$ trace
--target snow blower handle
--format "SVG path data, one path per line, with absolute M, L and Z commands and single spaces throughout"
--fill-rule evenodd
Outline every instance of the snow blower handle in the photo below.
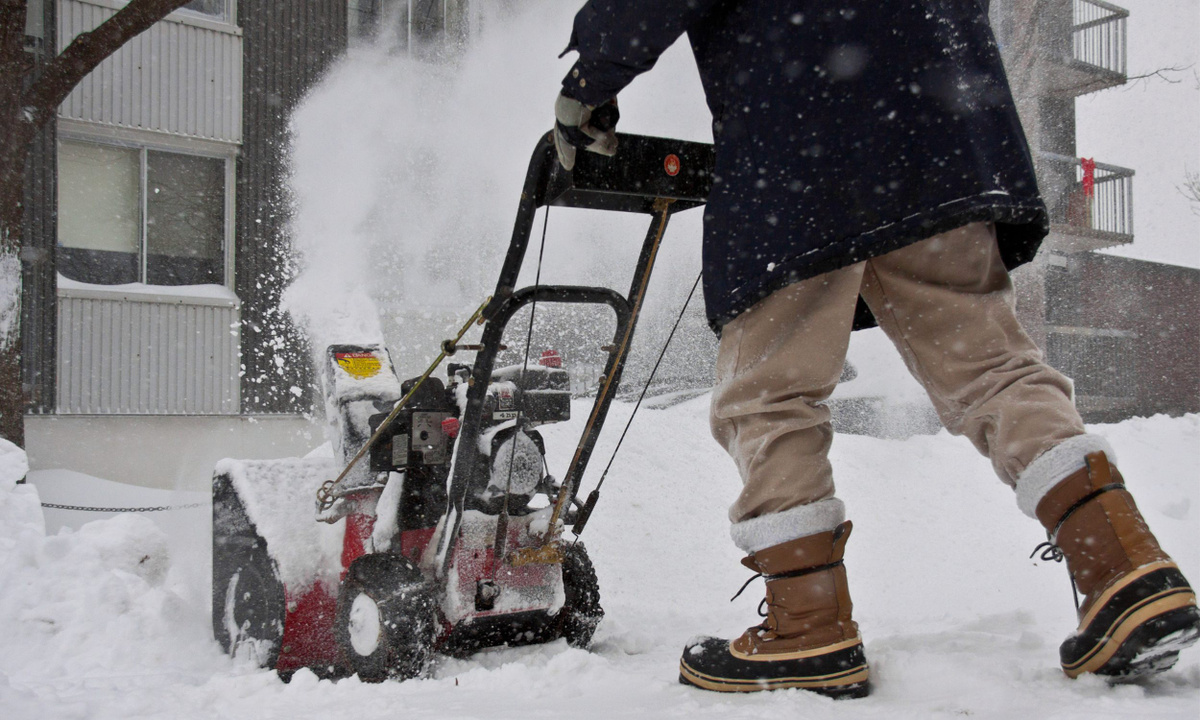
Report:
M 572 532 L 577 537 L 582 533 L 599 499 L 599 489 L 597 488 L 590 493 L 583 506 L 577 514 L 574 522 L 572 526 Z

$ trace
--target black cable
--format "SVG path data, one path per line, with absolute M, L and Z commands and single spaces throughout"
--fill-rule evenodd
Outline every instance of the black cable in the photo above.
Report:
M 549 206 L 545 208 L 543 229 L 535 275 L 534 292 L 534 298 L 530 305 L 530 318 L 527 331 L 527 335 L 521 372 L 519 378 L 519 385 L 524 386 L 525 373 L 527 369 L 536 309 L 536 296 L 537 290 L 540 286 L 540 277 L 543 261 L 548 224 Z M 512 443 L 501 516 L 507 518 L 509 511 L 509 501 L 511 490 L 511 482 L 517 449 L 517 435 L 520 430 L 520 421 L 523 413 L 524 397 L 524 392 L 518 387 L 519 393 L 517 403 L 517 416 L 514 421 L 513 432 L 511 436 Z M 497 523 L 497 536 L 494 543 L 495 548 L 500 549 L 503 545 L 500 534 L 506 531 L 506 523 Z M 496 559 L 502 561 L 502 557 Z
M 596 487 L 592 492 L 598 492 L 606 478 L 607 474 L 641 404 L 663 359 L 673 337 L 702 278 L 702 272 L 694 283 L 660 353 L 642 390 L 631 414 Z

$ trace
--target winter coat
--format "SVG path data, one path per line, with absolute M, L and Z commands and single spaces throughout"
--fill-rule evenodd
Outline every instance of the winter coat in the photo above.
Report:
M 1010 268 L 1031 259 L 1048 228 L 1047 212 L 1038 192 L 1031 160 L 982 0 L 591 0 L 577 14 L 569 47 L 580 55 L 563 82 L 564 93 L 592 106 L 615 96 L 687 31 L 712 114 L 716 161 L 713 186 L 705 213 L 703 255 L 704 287 L 709 322 L 715 330 L 773 291 L 785 285 L 873 257 L 974 221 L 995 222 L 1002 257 Z M 855 327 L 874 323 L 861 303 Z

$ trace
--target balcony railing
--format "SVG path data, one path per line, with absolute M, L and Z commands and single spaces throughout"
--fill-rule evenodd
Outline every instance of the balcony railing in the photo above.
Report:
M 1129 11 L 1101 0 L 1073 0 L 1073 57 L 1076 61 L 1124 76 L 1127 72 L 1126 59 L 1126 19 L 1129 15 Z
M 1039 153 L 1037 157 L 1039 182 L 1050 213 L 1052 225 L 1057 225 L 1059 232 L 1089 236 L 1100 243 L 1094 247 L 1131 242 L 1133 233 L 1132 179 L 1135 170 L 1095 162 L 1091 182 L 1087 182 L 1086 172 L 1082 159 L 1049 153 Z

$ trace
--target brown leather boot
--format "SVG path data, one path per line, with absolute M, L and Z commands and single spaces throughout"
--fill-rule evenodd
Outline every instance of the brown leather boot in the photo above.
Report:
M 680 667 L 680 682 L 711 690 L 733 692 L 802 688 L 833 697 L 865 697 L 869 692 L 868 669 L 856 623 L 851 618 L 851 606 L 842 554 L 853 525 L 846 521 L 832 531 L 809 536 L 761 550 L 741 562 L 766 579 L 765 621 L 732 641 L 708 637 L 691 642 L 684 650 Z
M 1067 560 L 1068 569 L 1082 602 L 1077 601 L 1080 621 L 1077 632 L 1060 646 L 1060 656 L 1064 672 L 1071 677 L 1089 673 L 1128 679 L 1160 672 L 1174 665 L 1180 650 L 1200 639 L 1200 615 L 1193 590 L 1146 525 L 1120 475 L 1102 451 L 1086 455 L 1086 466 L 1057 483 L 1037 504 L 1036 515 L 1049 532 L 1050 558 Z

